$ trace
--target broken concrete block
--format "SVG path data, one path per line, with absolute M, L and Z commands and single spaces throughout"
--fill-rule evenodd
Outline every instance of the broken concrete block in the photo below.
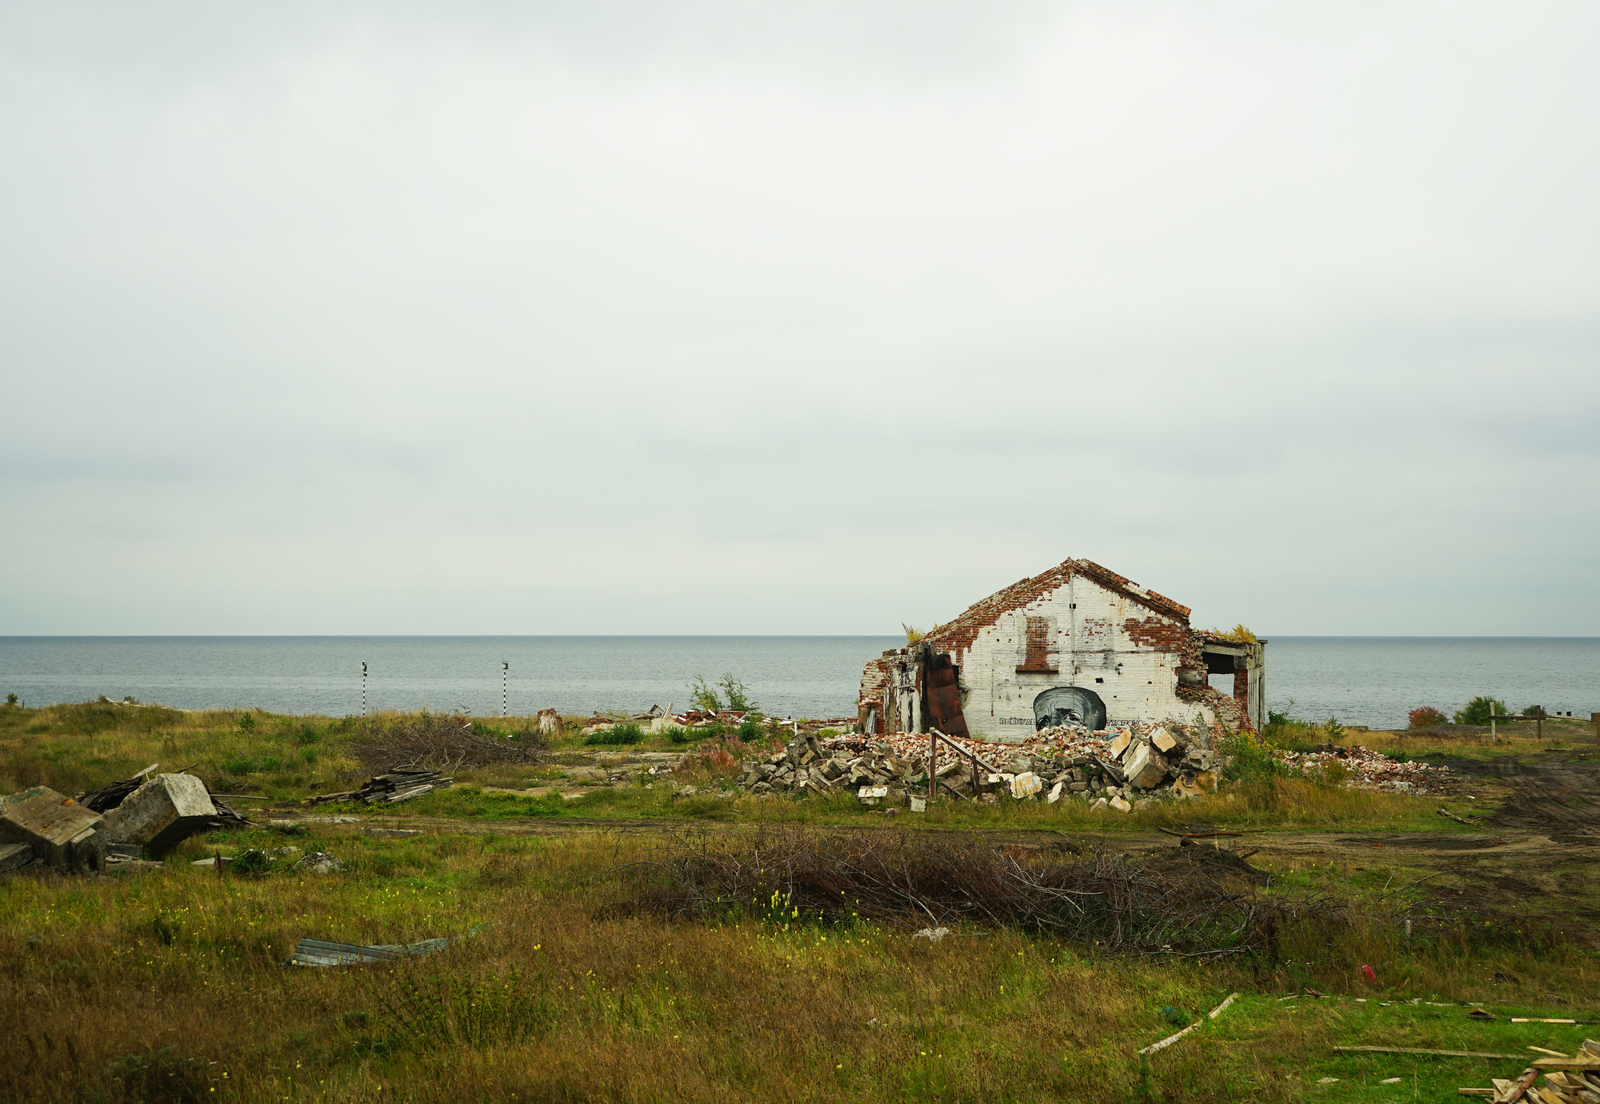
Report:
M 1159 751 L 1164 754 L 1170 753 L 1180 746 L 1179 741 L 1175 738 L 1164 728 L 1158 728 L 1150 734 L 1150 743 Z
M 927 806 L 927 799 L 923 797 L 913 796 L 909 798 L 909 808 L 912 813 L 925 813 Z
M 32 861 L 34 857 L 32 848 L 28 843 L 12 843 L 0 844 L 0 873 L 12 871 L 26 865 Z
M 1133 747 L 1124 763 L 1124 769 L 1130 786 L 1141 789 L 1149 789 L 1155 787 L 1166 777 L 1167 771 L 1166 767 L 1152 752 L 1150 745 L 1142 742 Z
M 104 821 L 102 815 L 46 787 L 35 787 L 0 799 L 0 834 L 11 842 L 28 844 L 35 856 L 62 872 L 103 867 Z
M 1108 807 L 1109 803 L 1105 797 L 1101 797 L 1094 800 L 1091 804 L 1090 808 L 1101 808 Z
M 888 787 L 883 785 L 877 786 L 861 786 L 857 793 L 858 799 L 864 804 L 875 804 L 888 796 Z
M 1013 776 L 1010 781 L 1010 789 L 1011 795 L 1014 799 L 1021 800 L 1035 796 L 1042 790 L 1042 781 L 1038 775 L 1030 770 Z
M 1172 794 L 1177 797 L 1191 798 L 1203 795 L 1209 791 L 1198 785 L 1193 777 L 1184 776 L 1177 779 L 1171 787 Z
M 1126 732 L 1120 732 L 1116 738 L 1112 740 L 1109 746 L 1109 750 L 1112 757 L 1120 758 L 1129 746 L 1131 742 L 1131 736 Z
M 1067 784 L 1065 780 L 1057 781 L 1051 789 L 1047 797 L 1047 803 L 1054 804 L 1059 800 L 1063 791 Z
M 1206 770 L 1197 774 L 1195 778 L 1196 784 L 1201 787 L 1207 792 L 1215 792 L 1218 784 L 1218 776 L 1213 770 Z
M 110 841 L 142 844 L 151 856 L 160 857 L 187 837 L 204 828 L 217 813 L 204 784 L 198 777 L 186 774 L 159 774 L 147 781 L 131 794 L 117 807 L 106 814 L 106 833 Z
M 1132 811 L 1132 805 L 1126 800 L 1119 795 L 1110 799 L 1109 803 L 1109 807 L 1118 811 L 1126 813 Z

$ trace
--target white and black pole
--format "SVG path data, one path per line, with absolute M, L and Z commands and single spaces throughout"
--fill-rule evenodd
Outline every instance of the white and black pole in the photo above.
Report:
M 367 663 L 363 661 L 361 664 L 362 672 L 362 716 L 367 716 Z
M 503 683 L 502 706 L 501 717 L 503 718 L 507 715 L 508 701 L 508 672 L 509 666 L 508 662 L 502 661 L 503 677 Z

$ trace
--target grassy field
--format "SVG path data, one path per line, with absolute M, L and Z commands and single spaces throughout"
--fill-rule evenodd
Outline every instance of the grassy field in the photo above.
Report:
M 257 833 L 191 840 L 162 872 L 96 880 L 14 879 L 0 898 L 0 1097 L 19 1099 L 453 1100 L 1300 1100 L 1441 1100 L 1520 1063 L 1333 1055 L 1330 1046 L 1372 1044 L 1521 1052 L 1528 1044 L 1569 1051 L 1589 1029 L 1505 1022 L 1510 1014 L 1599 1017 L 1600 972 L 1592 958 L 1560 948 L 1490 938 L 1467 927 L 1403 950 L 1392 932 L 1358 924 L 1330 943 L 1314 925 L 1286 934 L 1277 961 L 1110 958 L 1021 931 L 961 928 L 936 945 L 910 938 L 911 923 L 803 924 L 766 909 L 689 922 L 626 913 L 630 885 L 613 872 L 650 854 L 639 841 L 589 835 L 556 840 L 432 833 L 409 839 L 374 839 L 349 826 L 325 825 L 308 837 Z M 302 935 L 359 943 L 397 943 L 465 932 L 480 924 L 479 934 L 444 954 L 393 965 L 315 970 L 280 966 Z M 214 850 L 289 843 L 331 851 L 348 865 L 342 874 L 233 876 L 187 862 Z M 1214 1024 L 1142 1064 L 1134 1053 L 1239 990 L 1245 997 Z M 1332 873 L 1288 882 L 1282 892 L 1349 891 Z M 1487 1003 L 1501 1019 L 1488 1025 L 1466 1019 L 1460 1001 Z M 1276 999 L 1311 985 L 1330 999 Z M 1365 982 L 1359 965 L 1374 964 L 1379 981 Z M 140 1078 L 172 1082 L 152 1093 Z
M 459 786 L 387 811 L 317 806 L 316 815 L 360 812 L 360 824 L 322 820 L 191 838 L 157 871 L 74 879 L 29 874 L 0 881 L 0 1099 L 79 1101 L 451 1100 L 1440 1101 L 1521 1069 L 1525 1061 L 1336 1054 L 1334 1045 L 1378 1045 L 1525 1053 L 1530 1045 L 1569 1052 L 1600 1027 L 1508 1023 L 1512 1014 L 1600 1020 L 1600 958 L 1545 919 L 1592 923 L 1586 897 L 1577 916 L 1556 917 L 1534 893 L 1505 916 L 1439 908 L 1430 891 L 1453 881 L 1400 847 L 1332 846 L 1353 837 L 1464 839 L 1471 829 L 1434 815 L 1439 800 L 1345 790 L 1308 777 L 1254 777 L 1208 798 L 1109 817 L 1076 804 L 939 805 L 915 823 L 956 837 L 1061 839 L 1072 847 L 1164 840 L 1152 827 L 1201 820 L 1251 831 L 1270 885 L 1226 884 L 1252 907 L 1289 909 L 1267 945 L 1249 954 L 1122 953 L 1008 924 L 962 921 L 938 944 L 912 937 L 925 915 L 796 917 L 777 902 L 741 901 L 675 920 L 652 908 L 641 881 L 704 828 L 736 852 L 748 832 L 902 831 L 912 822 L 841 799 L 722 799 L 640 776 L 615 786 L 563 784 L 558 775 L 640 751 L 684 751 L 661 738 L 632 749 L 586 748 L 569 738 L 545 762 L 464 774 Z M 359 721 L 179 711 L 106 705 L 0 710 L 0 791 L 40 782 L 71 794 L 160 761 L 169 769 L 190 765 L 217 790 L 291 801 L 360 782 Z M 302 936 L 356 943 L 402 943 L 477 930 L 445 953 L 392 964 L 312 970 L 281 965 Z M 290 855 L 251 875 L 192 862 L 253 847 L 329 851 L 345 868 L 325 876 L 293 872 Z M 1142 1062 L 1136 1051 L 1194 1020 L 1234 991 L 1242 997 L 1216 1021 Z M 1552 871 L 1553 885 L 1592 884 L 1592 847 Z M 711 788 L 726 774 L 717 754 L 673 780 Z M 408 839 L 370 833 L 404 818 L 423 830 Z M 583 829 L 539 836 L 539 825 L 569 821 Z M 263 820 L 280 815 L 263 803 L 239 803 Z M 1481 1002 L 1497 1019 L 1482 1023 L 1464 1014 Z
M 356 787 L 367 776 L 352 749 L 366 733 L 405 719 L 392 713 L 365 720 L 223 711 L 188 713 L 159 707 L 92 703 L 39 709 L 0 708 L 0 793 L 42 784 L 71 796 L 126 776 L 155 761 L 166 771 L 188 766 L 218 793 L 245 794 L 285 803 Z M 804 801 L 716 797 L 737 772 L 737 754 L 771 746 L 771 740 L 738 744 L 717 740 L 675 745 L 664 736 L 648 736 L 634 748 L 586 746 L 576 734 L 554 741 L 546 761 L 456 772 L 458 785 L 399 806 L 376 810 L 379 814 L 507 819 L 555 817 L 700 819 L 737 822 L 870 823 L 883 816 L 844 794 Z M 1437 801 L 1318 785 L 1315 777 L 1281 779 L 1273 786 L 1226 792 L 1183 803 L 1162 802 L 1131 814 L 1091 810 L 1082 801 L 994 806 L 968 803 L 938 804 L 919 822 L 951 828 L 1030 827 L 1113 831 L 1217 819 L 1239 827 L 1276 827 L 1315 830 L 1456 831 L 1433 816 Z M 691 759 L 667 780 L 652 779 L 630 758 L 641 752 L 689 754 Z M 568 775 L 591 773 L 595 766 L 634 773 L 624 786 L 563 781 Z M 534 728 L 531 717 L 475 722 L 479 730 L 507 733 Z M 677 791 L 687 783 L 702 792 L 684 797 Z

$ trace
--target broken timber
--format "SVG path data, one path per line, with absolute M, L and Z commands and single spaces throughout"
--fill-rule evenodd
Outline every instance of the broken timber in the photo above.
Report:
M 319 795 L 304 801 L 306 805 L 340 801 L 359 801 L 367 805 L 402 802 L 453 784 L 453 778 L 440 776 L 439 771 L 422 769 L 397 769 L 372 777 L 367 784 L 359 790 Z
M 1214 1020 L 1236 1000 L 1240 994 L 1235 992 L 1208 1013 L 1206 1018 L 1199 1020 L 1178 1032 L 1164 1039 L 1140 1049 L 1137 1053 L 1144 1055 L 1154 1053 L 1172 1044 L 1204 1024 L 1208 1019 Z

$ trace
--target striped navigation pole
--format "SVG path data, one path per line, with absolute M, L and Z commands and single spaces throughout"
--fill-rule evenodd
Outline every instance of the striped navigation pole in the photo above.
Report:
M 502 661 L 503 677 L 503 688 L 501 717 L 503 718 L 507 715 L 508 697 L 508 672 L 509 666 L 508 662 Z
M 362 672 L 362 715 L 367 716 L 367 663 L 363 661 L 361 664 Z

